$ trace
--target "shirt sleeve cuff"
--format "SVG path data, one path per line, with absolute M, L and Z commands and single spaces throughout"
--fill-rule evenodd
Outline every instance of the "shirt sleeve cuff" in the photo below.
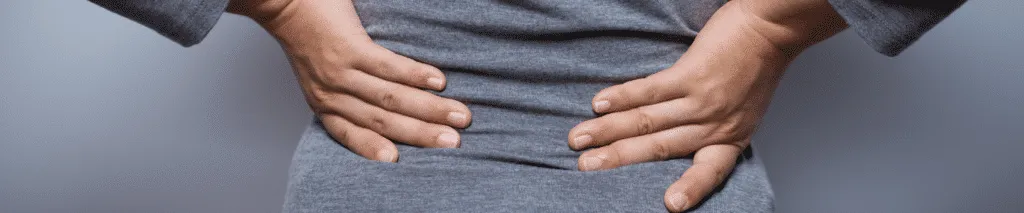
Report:
M 934 0 L 930 1 L 922 0 L 829 0 L 829 2 L 838 13 L 861 38 L 876 51 L 891 57 L 899 54 L 906 49 L 923 35 L 965 2 L 965 0 Z
M 150 1 L 100 0 L 88 0 L 106 9 L 137 22 L 152 29 L 183 46 L 187 47 L 200 43 L 212 29 L 226 9 L 229 0 L 162 0 Z

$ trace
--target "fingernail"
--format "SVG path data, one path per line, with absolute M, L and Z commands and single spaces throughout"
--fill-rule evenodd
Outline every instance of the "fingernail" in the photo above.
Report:
M 580 148 L 584 147 L 587 144 L 591 142 L 592 138 L 590 135 L 580 135 L 582 136 L 578 136 L 573 139 L 573 148 Z
M 443 84 L 443 80 L 439 78 L 433 77 L 427 79 L 427 84 L 432 87 L 436 89 L 443 89 L 444 85 Z
M 466 119 L 466 115 L 462 113 L 458 112 L 450 112 L 447 117 L 448 121 L 452 124 L 460 126 L 465 125 Z
M 387 149 L 384 149 L 377 151 L 376 155 L 377 159 L 379 159 L 383 161 L 391 162 L 395 162 L 396 161 L 396 157 L 392 151 Z
M 602 100 L 603 101 L 598 101 L 593 104 L 593 109 L 594 107 L 595 112 L 603 112 L 609 108 L 610 104 L 608 101 Z
M 458 147 L 459 140 L 457 135 L 456 135 L 452 133 L 444 133 L 440 134 L 437 140 L 437 141 L 441 146 L 445 147 L 454 148 Z
M 676 210 L 686 210 L 685 208 L 686 203 L 685 198 L 682 193 L 676 193 L 674 194 L 669 196 L 668 200 L 668 204 L 669 204 L 671 209 Z
M 581 170 L 587 171 L 594 170 L 600 167 L 602 163 L 602 159 L 601 159 L 597 157 L 585 157 L 581 160 L 582 162 L 582 166 Z

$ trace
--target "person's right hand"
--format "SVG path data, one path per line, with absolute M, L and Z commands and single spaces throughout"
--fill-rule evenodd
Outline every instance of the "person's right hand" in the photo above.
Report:
M 398 158 L 397 148 L 392 141 L 420 147 L 455 148 L 460 145 L 460 137 L 454 128 L 463 128 L 469 125 L 471 116 L 468 107 L 457 101 L 440 97 L 421 89 L 442 90 L 446 84 L 445 76 L 439 69 L 392 52 L 372 42 L 361 25 L 351 1 L 283 1 L 265 4 L 244 2 L 272 2 L 259 0 L 234 0 L 229 8 L 235 12 L 251 17 L 276 37 L 286 51 L 309 105 L 322 122 L 328 133 L 337 141 L 355 153 L 369 159 L 388 162 L 396 162 Z M 273 13 L 245 13 L 260 10 L 277 12 Z

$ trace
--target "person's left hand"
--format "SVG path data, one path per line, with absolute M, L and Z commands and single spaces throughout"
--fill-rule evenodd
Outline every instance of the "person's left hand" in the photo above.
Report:
M 644 78 L 609 87 L 596 94 L 592 102 L 595 112 L 608 114 L 578 124 L 569 132 L 569 145 L 573 150 L 593 149 L 583 152 L 578 161 L 579 170 L 584 171 L 604 170 L 637 163 L 668 160 L 694 154 L 693 164 L 676 183 L 670 186 L 666 201 L 684 199 L 688 203 L 698 202 L 726 178 L 731 172 L 739 154 L 750 144 L 751 137 L 767 106 L 777 81 L 777 76 L 781 71 L 758 64 L 751 65 L 737 62 L 735 57 L 685 55 L 674 66 Z
M 668 160 L 693 154 L 693 165 L 683 173 L 680 179 L 669 187 L 665 195 L 665 204 L 672 212 L 692 208 L 728 177 L 742 151 L 749 146 L 751 138 L 767 107 L 779 79 L 792 57 L 776 48 L 769 41 L 758 39 L 758 33 L 743 29 L 727 28 L 736 17 L 721 17 L 710 21 L 726 23 L 708 24 L 689 49 L 673 66 L 644 78 L 609 87 L 597 93 L 592 101 L 594 111 L 605 115 L 578 124 L 569 133 L 569 146 L 575 150 L 591 149 L 582 153 L 578 161 L 580 171 L 604 170 L 637 163 Z M 719 32 L 722 36 L 710 36 L 706 32 Z

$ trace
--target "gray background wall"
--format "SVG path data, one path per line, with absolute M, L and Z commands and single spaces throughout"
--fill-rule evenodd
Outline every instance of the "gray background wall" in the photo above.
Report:
M 287 63 L 276 43 L 252 23 L 235 16 L 225 16 L 204 43 L 185 50 L 141 26 L 82 1 L 5 1 L 0 8 L 0 212 L 278 212 L 282 203 L 287 169 L 298 135 L 310 117 Z M 1024 120 L 1024 27 L 1020 24 L 1024 1 L 972 1 L 905 53 L 894 60 L 874 53 L 849 31 L 808 51 L 792 65 L 754 142 L 766 162 L 777 197 L 778 212 L 1024 212 L 1024 163 L 1022 159 Z

